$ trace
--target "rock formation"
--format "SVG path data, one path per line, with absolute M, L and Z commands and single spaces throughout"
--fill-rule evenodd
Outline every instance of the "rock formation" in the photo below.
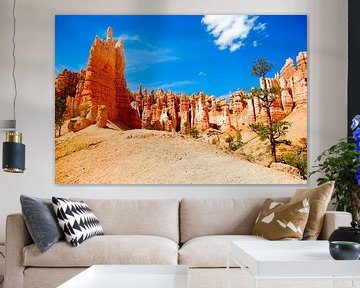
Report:
M 110 26 L 107 31 L 107 39 L 103 40 L 96 36 L 91 48 L 88 63 L 86 69 L 78 73 L 76 73 L 65 70 L 56 77 L 55 84 L 55 92 L 57 96 L 60 93 L 67 94 L 67 110 L 64 117 L 66 119 L 79 117 L 76 122 L 71 124 L 69 128 L 73 131 L 77 131 L 86 127 L 86 124 L 90 125 L 95 123 L 100 124 L 96 121 L 98 108 L 102 113 L 100 126 L 106 126 L 106 120 L 104 125 L 104 115 L 107 115 L 107 119 L 114 122 L 121 121 L 126 125 L 132 128 L 140 128 L 141 122 L 136 112 L 130 105 L 132 101 L 130 92 L 127 88 L 125 77 L 125 58 L 123 41 L 120 39 L 116 42 L 113 37 L 113 33 Z M 71 93 L 67 93 L 67 86 L 71 88 Z
M 206 102 L 205 94 L 202 92 L 200 92 L 197 101 L 196 105 L 196 109 L 194 115 L 195 120 L 194 125 L 199 131 L 204 131 L 209 128 L 209 121 L 208 108 Z
M 96 37 L 90 51 L 90 54 L 85 74 L 84 87 L 79 96 L 80 98 L 80 112 L 88 106 L 99 105 L 105 105 L 107 108 L 108 120 L 115 121 L 121 118 L 126 118 L 130 109 L 125 78 L 125 61 L 123 41 L 120 38 L 116 43 L 113 37 L 112 29 L 109 27 L 107 31 L 107 36 L 106 41 L 102 40 L 97 36 Z
M 191 95 L 179 94 L 169 91 L 158 90 L 149 92 L 140 85 L 138 91 L 132 93 L 127 87 L 125 76 L 125 60 L 124 45 L 122 39 L 114 41 L 112 29 L 109 27 L 107 31 L 107 38 L 103 40 L 96 36 L 91 48 L 88 63 L 86 69 L 77 73 L 65 70 L 56 77 L 55 84 L 55 96 L 67 98 L 67 110 L 64 116 L 65 119 L 72 119 L 68 128 L 73 131 L 78 131 L 89 125 L 95 124 L 100 127 L 105 127 L 108 120 L 115 122 L 119 121 L 131 128 L 140 128 L 189 133 L 193 129 L 203 133 L 212 129 L 227 133 L 252 123 L 269 121 L 266 111 L 259 99 L 242 90 L 230 94 L 228 100 L 224 97 L 216 98 L 203 92 Z M 280 71 L 272 78 L 260 79 L 260 87 L 275 88 L 279 91 L 274 100 L 270 109 L 272 121 L 278 121 L 283 119 L 295 109 L 307 104 L 307 52 L 300 52 L 296 58 L 296 66 L 292 59 L 288 58 Z
M 77 104 L 75 99 L 77 95 L 83 81 L 84 75 L 84 71 L 78 72 L 72 72 L 66 69 L 65 69 L 60 73 L 58 74 L 55 80 L 55 98 L 61 98 L 66 99 L 66 104 L 67 108 L 63 116 L 65 120 L 69 119 L 73 117 L 77 114 L 76 110 L 77 108 Z
M 268 117 L 265 110 L 258 98 L 252 97 L 244 91 L 240 90 L 229 96 L 229 102 L 223 97 L 217 99 L 213 96 L 208 96 L 201 92 L 199 94 L 187 96 L 183 94 L 177 95 L 170 91 L 166 93 L 160 89 L 150 95 L 140 93 L 135 93 L 142 98 L 143 108 L 141 117 L 142 121 L 142 126 L 147 128 L 179 131 L 184 133 L 193 127 L 200 131 L 204 131 L 211 127 L 227 133 L 232 129 L 240 129 L 242 126 L 257 122 L 268 122 Z M 272 120 L 277 121 L 282 120 L 296 108 L 306 105 L 307 101 L 307 56 L 306 52 L 300 52 L 296 59 L 296 68 L 291 58 L 287 59 L 280 72 L 272 78 L 260 79 L 260 85 L 263 89 L 266 83 L 267 88 L 275 87 L 280 93 L 275 98 L 270 109 Z M 171 123 L 167 126 L 159 125 L 160 117 Z
M 108 116 L 107 107 L 104 105 L 99 105 L 98 110 L 97 108 L 97 113 L 95 121 L 96 121 L 96 125 L 101 128 L 105 128 L 107 123 Z
M 271 110 L 271 116 L 274 122 L 281 120 L 291 113 L 294 109 L 307 104 L 307 52 L 299 52 L 296 58 L 296 67 L 292 58 L 287 58 L 279 74 L 275 74 L 274 78 L 260 79 L 260 85 L 263 89 L 266 83 L 266 88 L 276 88 L 280 91 L 280 95 L 276 95 L 275 100 L 272 105 Z M 260 113 L 262 112 L 255 109 L 255 121 L 264 122 L 268 121 L 267 116 Z

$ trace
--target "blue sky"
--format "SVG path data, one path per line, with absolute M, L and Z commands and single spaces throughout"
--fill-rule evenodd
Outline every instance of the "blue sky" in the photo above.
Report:
M 193 15 L 187 16 L 111 15 L 56 15 L 55 20 L 55 55 L 56 75 L 65 68 L 76 71 L 86 67 L 89 51 L 96 35 L 103 39 L 106 38 L 106 31 L 108 26 L 112 27 L 115 38 L 122 37 L 124 41 L 126 60 L 126 78 L 129 88 L 135 92 L 141 82 L 144 88 L 153 89 L 160 88 L 188 94 L 204 91 L 208 95 L 222 96 L 238 89 L 248 90 L 259 85 L 258 79 L 251 75 L 251 67 L 256 59 L 264 56 L 274 64 L 273 70 L 269 72 L 269 77 L 280 70 L 289 56 L 295 60 L 298 51 L 307 51 L 307 17 L 303 15 L 266 15 L 262 16 L 248 15 Z

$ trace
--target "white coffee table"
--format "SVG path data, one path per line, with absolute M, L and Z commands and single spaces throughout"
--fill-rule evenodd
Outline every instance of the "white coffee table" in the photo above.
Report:
M 60 288 L 119 288 L 117 287 L 126 288 L 189 288 L 188 266 L 182 265 L 94 265 L 57 287 Z
M 332 280 L 333 285 L 340 280 L 349 280 L 352 287 L 360 287 L 360 260 L 355 260 L 337 261 L 332 258 L 329 252 L 329 245 L 328 241 L 271 241 L 257 242 L 237 241 L 232 242 L 229 255 L 240 267 L 247 271 L 252 280 L 253 287 L 258 287 L 260 280 Z

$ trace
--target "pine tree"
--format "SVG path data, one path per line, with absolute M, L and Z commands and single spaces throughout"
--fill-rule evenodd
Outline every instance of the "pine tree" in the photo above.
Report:
M 57 125 L 58 129 L 58 137 L 62 136 L 61 135 L 61 128 L 64 122 L 63 116 L 65 112 L 67 107 L 66 105 L 66 101 L 65 99 L 60 97 L 56 97 L 55 100 L 55 124 Z
M 271 112 L 271 106 L 275 100 L 276 96 L 279 91 L 277 87 L 272 87 L 268 88 L 265 77 L 268 72 L 273 68 L 273 64 L 265 58 L 258 58 L 252 67 L 251 75 L 259 77 L 263 84 L 263 88 L 253 88 L 251 92 L 252 96 L 260 100 L 261 106 L 265 109 L 268 120 L 268 124 L 258 123 L 251 124 L 250 127 L 255 133 L 257 133 L 262 141 L 268 138 L 270 145 L 271 153 L 274 158 L 274 161 L 277 162 L 277 155 L 276 146 L 278 142 L 278 138 L 285 135 L 288 128 L 291 124 L 285 121 L 276 122 L 272 119 Z

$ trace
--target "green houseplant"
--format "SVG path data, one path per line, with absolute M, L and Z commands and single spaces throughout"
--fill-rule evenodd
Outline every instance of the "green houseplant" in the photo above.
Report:
M 317 181 L 319 185 L 329 181 L 335 181 L 334 191 L 332 196 L 333 202 L 337 211 L 347 211 L 353 214 L 353 219 L 359 223 L 360 217 L 359 212 L 360 214 L 360 114 L 354 117 L 351 127 L 353 131 L 353 137 L 355 143 L 346 139 L 342 140 L 336 144 L 325 150 L 316 158 L 317 165 L 312 167 L 316 169 L 309 174 L 319 173 L 320 175 Z

